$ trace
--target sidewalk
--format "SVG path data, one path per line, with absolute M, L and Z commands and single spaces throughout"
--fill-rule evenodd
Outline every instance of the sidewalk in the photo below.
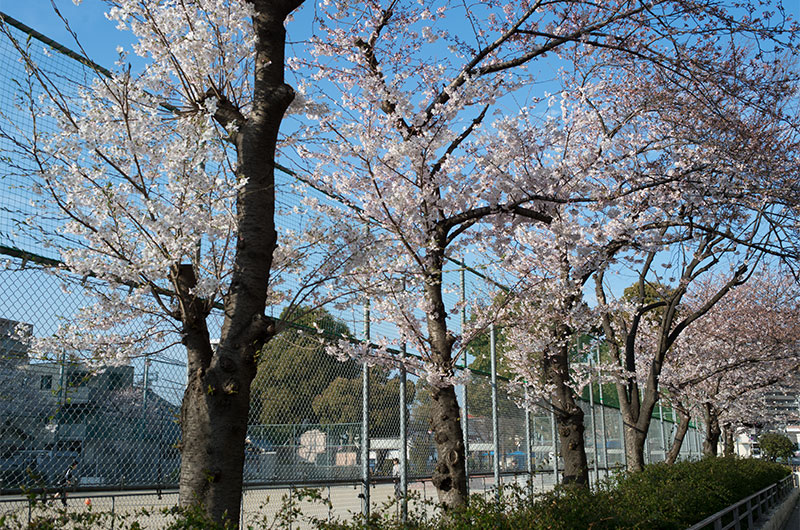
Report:
M 795 507 L 791 515 L 784 526 L 783 525 L 782 530 L 800 530 L 800 502 L 798 502 Z

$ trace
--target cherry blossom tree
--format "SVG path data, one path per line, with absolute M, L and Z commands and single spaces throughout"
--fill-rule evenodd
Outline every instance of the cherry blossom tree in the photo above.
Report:
M 795 375 L 800 363 L 800 288 L 794 278 L 784 273 L 763 269 L 746 283 L 734 289 L 705 315 L 688 327 L 677 342 L 662 375 L 662 381 L 671 392 L 681 394 L 696 404 L 702 411 L 706 434 L 703 450 L 706 455 L 715 455 L 723 432 L 732 433 L 735 426 L 753 420 L 756 412 L 764 422 L 764 406 L 754 406 L 769 391 L 776 391 L 795 383 Z M 720 279 L 711 279 L 700 284 L 688 294 L 684 304 L 688 309 L 700 305 L 709 293 L 719 289 Z
M 286 20 L 303 0 L 200 0 L 160 3 L 110 0 L 108 17 L 135 36 L 136 69 L 125 68 L 126 56 L 121 53 L 119 72 L 109 76 L 99 75 L 88 85 L 71 90 L 31 60 L 24 43 L 17 43 L 31 73 L 31 97 L 27 103 L 34 119 L 33 135 L 24 147 L 33 165 L 44 216 L 56 216 L 60 232 L 49 241 L 59 247 L 66 271 L 83 278 L 95 301 L 54 338 L 64 350 L 125 358 L 166 348 L 176 334 L 187 350 L 188 380 L 181 410 L 181 443 L 180 503 L 200 503 L 214 520 L 238 519 L 251 382 L 256 372 L 256 355 L 275 332 L 275 324 L 265 313 L 274 278 L 270 274 L 290 252 L 276 253 L 274 161 L 279 127 L 295 92 L 284 82 Z M 221 304 L 225 312 L 216 349 L 211 345 L 209 317 L 212 307 Z M 143 332 L 135 336 L 119 327 L 134 319 Z M 54 121 L 58 132 L 46 133 Z
M 558 420 L 565 465 L 565 479 L 588 480 L 583 443 L 583 417 L 574 399 L 589 377 L 586 365 L 573 367 L 569 355 L 576 335 L 602 328 L 614 363 L 603 368 L 605 378 L 616 378 L 627 428 L 628 465 L 637 470 L 643 465 L 643 445 L 653 409 L 658 399 L 657 387 L 658 369 L 653 375 L 655 384 L 646 387 L 644 409 L 638 391 L 651 365 L 638 358 L 650 355 L 644 344 L 665 355 L 673 338 L 662 340 L 643 332 L 642 318 L 649 323 L 663 319 L 664 329 L 677 333 L 699 315 L 680 316 L 676 311 L 685 288 L 667 287 L 662 294 L 649 292 L 655 287 L 663 287 L 664 275 L 653 269 L 656 259 L 669 266 L 669 247 L 686 251 L 677 261 L 683 287 L 721 263 L 729 268 L 729 255 L 744 250 L 742 265 L 764 252 L 784 255 L 781 247 L 787 241 L 781 230 L 760 230 L 760 219 L 784 216 L 782 186 L 765 190 L 761 183 L 766 166 L 777 175 L 796 147 L 796 136 L 781 125 L 783 112 L 749 113 L 739 100 L 725 100 L 725 106 L 740 107 L 748 119 L 718 123 L 719 101 L 711 104 L 653 71 L 653 83 L 637 76 L 645 92 L 618 88 L 634 81 L 617 72 L 613 83 L 578 84 L 571 106 L 562 103 L 564 140 L 550 160 L 543 156 L 529 163 L 554 165 L 553 158 L 569 172 L 561 184 L 561 202 L 545 209 L 554 221 L 548 223 L 514 222 L 512 236 L 497 240 L 494 254 L 504 256 L 502 267 L 525 281 L 518 293 L 521 303 L 514 305 L 514 364 L 524 383 L 536 387 L 549 397 Z M 609 300 L 605 278 L 628 269 L 640 271 L 633 300 Z M 765 130 L 763 123 L 779 124 L 768 133 L 781 148 L 768 165 L 761 166 L 763 158 L 750 166 L 741 155 L 760 157 L 760 140 L 747 147 L 747 141 Z M 730 285 L 708 301 L 709 307 L 747 275 L 748 267 L 734 267 Z M 591 279 L 595 284 L 596 305 L 584 300 L 585 288 Z M 711 137 L 697 132 L 726 126 L 727 138 Z M 684 106 L 694 99 L 692 122 L 683 121 Z M 776 105 L 786 104 L 784 88 L 772 93 Z M 741 189 L 752 189 L 753 202 L 741 201 Z M 728 191 L 720 185 L 726 181 L 734 185 Z M 762 91 L 757 81 L 748 89 Z M 653 360 L 659 367 L 664 358 Z M 774 74 L 783 79 L 780 68 Z
M 295 140 L 298 169 L 316 188 L 339 200 L 342 207 L 323 209 L 326 216 L 351 232 L 343 238 L 371 251 L 349 278 L 372 297 L 372 314 L 397 324 L 400 339 L 421 352 L 433 395 L 432 422 L 439 459 L 433 479 L 441 502 L 450 507 L 466 503 L 463 436 L 453 379 L 455 363 L 467 343 L 499 314 L 488 310 L 458 337 L 448 324 L 448 316 L 461 307 L 444 303 L 442 271 L 448 259 L 468 251 L 499 261 L 533 297 L 528 306 L 549 319 L 539 352 L 548 351 L 545 378 L 558 411 L 564 455 L 571 455 L 564 481 L 588 485 L 582 421 L 566 354 L 568 338 L 587 322 L 582 284 L 622 254 L 685 236 L 657 232 L 657 228 L 675 223 L 676 213 L 701 206 L 682 202 L 682 185 L 695 190 L 692 201 L 702 202 L 722 180 L 735 174 L 730 151 L 767 113 L 751 112 L 748 103 L 778 104 L 788 91 L 780 65 L 748 55 L 724 39 L 740 33 L 773 44 L 788 36 L 768 20 L 751 18 L 740 24 L 718 3 L 652 2 L 523 2 L 499 6 L 489 3 L 467 7 L 450 1 L 421 5 L 397 0 L 327 6 L 311 59 L 299 58 L 296 70 L 311 81 L 299 87 L 315 125 Z M 732 114 L 712 115 L 731 100 L 754 122 L 724 138 L 697 132 L 712 130 Z M 385 349 L 363 348 L 355 354 L 398 363 Z M 557 96 L 537 91 L 535 81 L 543 76 L 558 80 L 549 86 Z M 544 73 L 567 63 L 568 77 Z M 772 127 L 757 139 L 780 136 Z M 512 263 L 527 254 L 524 265 Z M 705 163 L 713 168 L 702 178 Z

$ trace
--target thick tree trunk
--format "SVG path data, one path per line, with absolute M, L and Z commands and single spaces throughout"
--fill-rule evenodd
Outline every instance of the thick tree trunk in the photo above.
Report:
M 229 130 L 238 155 L 236 173 L 246 183 L 237 193 L 236 210 L 238 228 L 236 249 L 230 287 L 225 299 L 225 318 L 217 351 L 212 351 L 205 321 L 209 308 L 190 294 L 195 281 L 191 266 L 179 266 L 173 278 L 179 298 L 188 358 L 188 383 L 181 409 L 181 468 L 179 496 L 181 505 L 200 504 L 215 521 L 229 520 L 238 523 L 242 489 L 244 454 L 250 399 L 250 386 L 256 372 L 255 356 L 274 332 L 274 328 L 264 314 L 272 260 L 277 238 L 274 223 L 274 158 L 278 132 L 284 114 L 294 95 L 293 90 L 284 83 L 285 19 L 303 0 L 252 0 L 256 11 L 252 24 L 256 35 L 252 107 L 247 117 L 217 87 L 209 92 L 220 100 L 215 119 Z
M 650 372 L 644 388 L 640 395 L 638 382 L 632 379 L 624 383 L 617 384 L 617 388 L 621 406 L 621 413 L 623 417 L 627 469 L 632 472 L 644 470 L 646 444 L 654 410 L 659 398 L 658 387 L 658 378 L 660 374 L 660 367 L 663 359 L 659 356 L 652 361 Z
M 713 457 L 717 456 L 718 449 L 718 445 L 720 440 L 721 431 L 717 428 L 715 429 L 708 429 L 706 433 L 706 438 L 703 443 L 703 452 L 704 456 L 709 456 Z
M 626 463 L 628 471 L 643 471 L 645 464 L 644 455 L 646 440 L 646 431 L 642 431 L 637 425 L 638 422 L 629 421 L 624 418 L 624 433 L 625 443 Z
M 465 455 L 460 410 L 453 385 L 445 381 L 442 386 L 432 388 L 433 404 L 431 422 L 438 454 L 438 461 L 434 471 L 432 481 L 437 490 L 439 501 L 446 509 L 458 508 L 466 505 L 468 501 L 466 477 Z M 442 268 L 444 261 L 444 232 L 437 232 L 433 249 L 429 252 L 427 265 L 429 273 L 425 279 L 425 295 L 431 308 L 427 316 L 428 330 L 431 347 L 431 359 L 434 365 L 446 378 L 452 375 L 452 348 L 454 337 L 447 331 L 446 312 L 442 295 Z
M 719 423 L 719 418 L 713 405 L 709 404 L 704 404 L 704 414 L 706 433 L 705 439 L 703 443 L 703 452 L 704 456 L 709 456 L 713 457 L 717 456 L 719 442 L 721 435 L 721 429 Z
M 247 429 L 251 384 L 256 372 L 255 355 L 274 330 L 263 315 L 254 314 L 243 328 L 228 334 L 216 352 L 212 351 L 203 312 L 197 306 L 203 305 L 188 294 L 193 281 L 185 282 L 187 288 L 179 290 L 183 293 L 184 335 L 189 361 L 189 378 L 181 409 L 181 469 L 179 485 L 179 496 L 181 505 L 200 504 L 215 521 L 229 520 L 237 523 L 241 499 L 245 440 Z M 194 278 L 191 266 L 182 266 L 176 283 L 180 286 L 182 277 Z
M 565 485 L 573 485 L 589 488 L 589 470 L 585 447 L 584 433 L 585 429 L 583 412 L 576 402 L 574 392 L 569 383 L 568 375 L 569 371 L 568 357 L 569 347 L 565 345 L 559 347 L 557 354 L 544 360 L 549 381 L 554 384 L 555 388 L 552 398 L 552 403 L 560 441 L 560 454 L 564 461 L 564 469 L 562 478 Z M 561 336 L 568 336 L 565 332 Z
M 564 468 L 562 479 L 564 485 L 575 485 L 585 487 L 589 487 L 589 471 L 587 458 L 585 450 L 584 435 L 585 430 L 584 419 L 584 413 L 576 403 L 572 395 L 563 395 L 554 402 L 555 415 L 560 443 L 560 452 L 564 461 Z
M 244 447 L 247 430 L 250 390 L 250 386 L 255 370 L 254 363 L 215 362 L 209 369 L 197 371 L 190 375 L 181 410 L 182 440 L 180 486 L 180 502 L 184 505 L 197 503 L 204 506 L 209 516 L 218 521 L 225 519 L 238 522 L 243 477 Z
M 642 399 L 640 400 L 638 383 L 634 380 L 616 384 L 620 405 L 620 413 L 623 419 L 623 432 L 626 469 L 632 472 L 642 471 L 645 465 L 644 454 L 647 430 L 650 422 L 645 422 Z
M 467 501 L 466 470 L 464 463 L 465 453 L 460 417 L 460 411 L 454 387 L 450 385 L 443 388 L 434 388 L 432 395 L 433 399 L 433 406 L 431 422 L 434 432 L 434 439 L 437 447 L 438 461 L 433 474 L 432 481 L 437 490 L 439 502 L 449 509 L 465 505 Z
M 734 436 L 734 429 L 732 425 L 726 424 L 723 429 L 723 456 L 728 457 L 734 456 L 735 451 Z
M 666 458 L 666 463 L 671 464 L 675 463 L 680 453 L 685 436 L 688 431 L 690 420 L 689 415 L 678 410 L 679 417 L 679 421 L 674 439 Z

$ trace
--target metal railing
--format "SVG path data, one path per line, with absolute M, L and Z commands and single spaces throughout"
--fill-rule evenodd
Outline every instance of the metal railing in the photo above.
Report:
M 738 530 L 755 528 L 755 523 L 771 509 L 787 496 L 790 491 L 794 488 L 793 475 L 789 475 L 780 481 L 710 516 L 686 530 L 701 530 L 705 529 L 724 530 L 734 529 Z

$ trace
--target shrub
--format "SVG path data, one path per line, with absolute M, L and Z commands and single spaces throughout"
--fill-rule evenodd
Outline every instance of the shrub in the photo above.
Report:
M 707 458 L 700 461 L 649 465 L 641 472 L 621 472 L 594 492 L 578 487 L 559 487 L 548 493 L 530 496 L 526 487 L 504 486 L 499 497 L 474 495 L 467 508 L 428 520 L 426 513 L 433 503 L 412 495 L 408 524 L 402 524 L 398 519 L 397 500 L 389 501 L 365 519 L 360 515 L 346 519 L 320 519 L 304 513 L 303 504 L 311 501 L 332 508 L 328 499 L 315 489 L 299 489 L 283 497 L 280 509 L 274 519 L 263 517 L 254 528 L 291 528 L 299 526 L 329 530 L 390 529 L 565 530 L 581 529 L 602 530 L 622 529 L 661 530 L 683 529 L 780 480 L 790 473 L 789 467 L 771 462 L 728 458 Z M 112 521 L 116 529 L 142 530 L 134 517 L 128 519 L 101 512 L 68 513 L 43 504 L 35 505 L 32 524 L 8 515 L 0 517 L 0 528 L 38 530 L 107 528 Z M 233 525 L 215 525 L 199 507 L 165 509 L 160 512 L 168 519 L 164 530 L 226 530 Z
M 759 445 L 763 453 L 769 460 L 774 461 L 780 458 L 788 458 L 792 456 L 797 448 L 795 443 L 791 439 L 784 435 L 776 433 L 764 433 L 758 437 Z
M 681 462 L 671 465 L 661 463 L 648 466 L 640 473 L 621 473 L 604 493 L 611 497 L 611 501 L 620 517 L 631 528 L 685 528 L 774 483 L 787 475 L 789 471 L 783 466 L 757 460 L 744 460 L 727 457 L 723 458 L 708 458 L 694 462 Z

